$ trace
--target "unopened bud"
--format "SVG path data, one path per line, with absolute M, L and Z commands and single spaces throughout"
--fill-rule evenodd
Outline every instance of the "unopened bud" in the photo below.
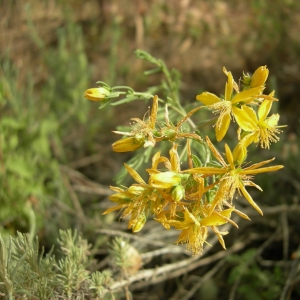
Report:
M 179 185 L 175 187 L 172 190 L 172 198 L 175 202 L 179 202 L 180 201 L 184 198 L 185 194 L 185 190 L 183 186 L 181 185 Z
M 147 220 L 145 213 L 141 213 L 137 218 L 129 221 L 128 224 L 128 229 L 130 229 L 131 228 L 133 232 L 139 232 L 144 226 Z
M 247 157 L 247 149 L 243 143 L 241 142 L 234 148 L 233 153 L 233 158 L 234 162 L 239 164 L 240 165 L 242 164 Z
M 131 201 L 131 198 L 127 195 L 123 193 L 118 193 L 111 195 L 109 198 L 112 202 L 120 204 L 125 204 Z
M 139 195 L 146 190 L 145 189 L 145 188 L 141 186 L 137 185 L 133 185 L 131 186 L 127 189 L 129 193 L 130 193 L 134 195 Z
M 113 151 L 118 152 L 127 152 L 134 151 L 138 149 L 143 146 L 144 142 L 145 141 L 141 138 L 137 139 L 134 137 L 126 137 L 128 138 L 121 139 L 112 144 Z
M 107 88 L 103 87 L 98 87 L 100 88 L 93 88 L 89 89 L 84 92 L 84 97 L 92 101 L 102 101 L 107 99 L 110 94 L 110 92 Z
M 180 175 L 174 172 L 168 171 L 166 172 L 164 172 L 155 174 L 151 174 L 150 179 L 150 185 L 155 188 L 160 189 L 166 189 L 171 188 L 178 185 L 181 181 L 181 179 Z
M 262 66 L 258 68 L 254 73 L 251 80 L 250 88 L 258 87 L 259 86 L 264 85 L 268 77 L 269 71 L 267 68 L 267 66 Z
M 171 128 L 165 127 L 166 128 L 162 128 L 162 137 L 166 140 L 172 141 L 175 137 L 176 139 L 176 134 L 177 134 L 175 130 Z

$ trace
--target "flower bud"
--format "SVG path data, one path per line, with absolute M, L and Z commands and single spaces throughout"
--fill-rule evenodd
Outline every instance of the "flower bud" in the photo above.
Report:
M 162 189 L 166 189 L 171 188 L 180 184 L 181 180 L 181 179 L 180 175 L 174 172 L 168 171 L 166 172 L 164 172 L 155 174 L 151 174 L 150 179 L 150 184 L 153 188 Z
M 176 134 L 177 134 L 175 130 L 171 128 L 165 127 L 164 128 L 163 127 L 161 131 L 162 133 L 162 138 L 163 136 L 164 140 L 168 140 L 171 141 L 176 138 Z
M 118 193 L 111 195 L 109 198 L 112 202 L 120 204 L 125 204 L 131 201 L 131 198 L 127 195 L 123 193 Z
M 92 101 L 102 101 L 107 99 L 110 94 L 110 92 L 107 88 L 103 87 L 99 87 L 97 88 L 93 88 L 89 89 L 84 92 L 84 97 Z
M 251 83 L 251 78 L 249 74 L 247 74 L 243 73 L 243 76 L 242 81 L 243 85 L 247 88 L 249 88 L 249 87 Z
M 254 73 L 251 80 L 250 88 L 258 87 L 259 86 L 264 85 L 268 77 L 269 71 L 267 68 L 267 66 L 262 66 L 258 68 Z
M 175 202 L 179 202 L 180 201 L 184 198 L 185 194 L 185 190 L 183 186 L 181 185 L 179 185 L 175 187 L 172 190 L 172 198 Z
M 145 191 L 145 188 L 141 186 L 137 185 L 133 185 L 131 186 L 126 190 L 130 193 L 134 195 L 139 195 Z
M 237 145 L 234 149 L 232 155 L 233 153 L 233 158 L 234 162 L 239 164 L 240 165 L 242 164 L 247 157 L 247 149 L 243 143 L 241 142 L 237 144 Z
M 130 229 L 131 228 L 133 232 L 138 232 L 142 229 L 145 224 L 147 220 L 145 213 L 140 213 L 137 218 L 133 219 L 131 219 L 128 223 L 128 229 Z
M 138 149 L 143 146 L 145 138 L 140 138 L 136 139 L 135 137 L 126 137 L 128 138 L 121 139 L 112 144 L 113 151 L 118 152 L 127 152 L 134 151 Z

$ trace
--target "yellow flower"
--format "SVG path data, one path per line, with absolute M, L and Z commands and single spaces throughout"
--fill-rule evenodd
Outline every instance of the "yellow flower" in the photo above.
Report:
M 213 167 L 201 167 L 189 169 L 184 171 L 193 174 L 201 174 L 204 176 L 219 175 L 220 185 L 216 193 L 214 200 L 212 201 L 210 210 L 211 212 L 215 209 L 217 205 L 222 206 L 222 202 L 228 199 L 232 201 L 236 190 L 240 191 L 241 193 L 252 206 L 261 214 L 263 214 L 261 210 L 246 190 L 245 186 L 253 186 L 260 190 L 260 187 L 250 180 L 255 175 L 261 173 L 276 171 L 284 167 L 280 165 L 262 168 L 262 166 L 274 160 L 275 158 L 251 165 L 251 166 L 244 168 L 239 164 L 237 164 L 238 158 L 235 153 L 232 153 L 228 145 L 225 143 L 225 151 L 227 163 L 211 142 L 208 137 L 206 137 L 207 143 L 213 154 L 222 166 L 221 168 Z
M 108 96 L 110 95 L 110 91 L 106 88 L 102 87 L 97 87 L 99 88 L 93 88 L 89 89 L 84 92 L 84 97 L 92 101 L 102 101 L 108 99 L 107 95 Z
M 243 105 L 241 109 L 237 108 L 238 112 L 236 120 L 241 129 L 248 133 L 245 136 L 242 141 L 246 147 L 252 143 L 260 143 L 261 147 L 269 149 L 272 142 L 277 142 L 279 139 L 278 135 L 281 131 L 277 128 L 282 127 L 277 125 L 279 120 L 279 114 L 274 114 L 269 117 L 267 117 L 270 111 L 273 101 L 268 100 L 264 100 L 261 104 L 258 109 L 258 118 L 255 111 L 250 107 Z
M 234 222 L 230 220 L 231 212 L 235 210 L 234 207 L 218 212 L 214 211 L 209 215 L 205 215 L 210 211 L 203 205 L 198 206 L 200 209 L 195 212 L 191 212 L 185 208 L 184 213 L 184 219 L 181 221 L 177 220 L 173 220 L 165 221 L 168 225 L 173 226 L 176 230 L 182 230 L 176 243 L 183 243 L 187 244 L 187 249 L 192 252 L 193 255 L 196 255 L 202 252 L 203 248 L 203 244 L 205 243 L 208 236 L 208 227 L 210 227 L 218 237 L 219 241 L 224 249 L 226 249 L 224 239 L 223 241 L 222 235 L 229 233 L 227 232 L 220 232 L 216 227 L 224 224 L 230 221 L 232 223 L 237 226 Z
M 231 121 L 232 117 L 236 118 L 238 113 L 237 106 L 240 104 L 248 104 L 252 102 L 260 96 L 264 90 L 264 86 L 259 86 L 248 89 L 237 93 L 233 96 L 233 89 L 236 89 L 236 84 L 233 79 L 231 72 L 227 72 L 225 69 L 228 79 L 225 89 L 225 94 L 224 99 L 220 98 L 213 94 L 208 92 L 205 92 L 199 95 L 197 95 L 196 99 L 201 102 L 205 105 L 209 107 L 215 113 L 219 114 L 219 117 L 216 123 L 215 128 L 216 135 L 217 141 L 221 141 L 227 132 Z

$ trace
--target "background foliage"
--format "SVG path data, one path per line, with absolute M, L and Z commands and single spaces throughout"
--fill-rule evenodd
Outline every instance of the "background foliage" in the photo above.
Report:
M 130 297 L 130 291 L 135 299 L 143 299 L 146 291 L 148 299 L 196 299 L 205 294 L 207 299 L 286 299 L 297 299 L 299 295 L 299 217 L 299 128 L 299 96 L 300 64 L 298 57 L 300 42 L 298 31 L 300 20 L 300 2 L 295 0 L 273 1 L 271 6 L 267 0 L 238 1 L 234 0 L 195 1 L 183 0 L 121 1 L 86 1 L 34 0 L 18 1 L 0 0 L 0 206 L 0 232 L 4 244 L 8 246 L 9 235 L 16 236 L 18 231 L 29 234 L 27 238 L 30 245 L 37 234 L 47 253 L 56 244 L 57 267 L 60 259 L 57 242 L 60 229 L 76 228 L 93 246 L 91 252 L 96 264 L 83 266 L 85 279 L 92 275 L 101 287 L 110 276 L 98 278 L 93 272 L 109 268 L 113 270 L 119 293 L 115 297 Z M 269 91 L 275 88 L 281 105 L 275 109 L 281 114 L 281 124 L 288 124 L 288 128 L 267 155 L 277 157 L 277 164 L 285 164 L 285 169 L 275 174 L 258 176 L 256 181 L 264 190 L 263 194 L 252 194 L 265 213 L 265 218 L 249 213 L 253 221 L 246 223 L 240 222 L 240 230 L 233 230 L 227 241 L 229 252 L 220 251 L 219 246 L 207 249 L 205 255 L 195 263 L 180 247 L 173 247 L 174 235 L 163 236 L 156 222 L 151 223 L 135 238 L 130 235 L 131 243 L 141 254 L 133 257 L 140 264 L 128 273 L 128 261 L 118 272 L 107 257 L 109 236 L 120 235 L 126 229 L 126 225 L 113 216 L 100 216 L 110 204 L 106 197 L 110 194 L 108 186 L 124 161 L 130 158 L 130 154 L 117 155 L 111 151 L 111 145 L 118 137 L 111 134 L 116 124 L 128 125 L 130 117 L 141 117 L 148 103 L 140 102 L 116 108 L 107 107 L 99 112 L 97 104 L 86 101 L 82 93 L 100 79 L 112 85 L 129 85 L 139 92 L 160 82 L 160 76 L 153 75 L 147 78 L 141 74 L 150 66 L 134 57 L 133 51 L 138 48 L 143 49 L 164 60 L 168 67 L 179 69 L 182 79 L 181 96 L 187 106 L 195 100 L 195 95 L 206 89 L 219 95 L 225 81 L 221 69 L 224 65 L 236 77 L 243 72 L 253 72 L 259 65 L 267 65 L 270 70 Z M 146 269 L 164 265 L 175 266 L 178 261 L 185 261 L 182 272 L 156 282 L 153 278 L 144 287 L 135 272 L 142 266 Z M 124 261 L 124 248 L 115 247 L 116 262 Z M 86 286 L 77 293 L 72 289 L 68 297 L 80 297 L 80 291 L 86 292 Z M 264 154 L 258 148 L 255 154 L 259 160 Z M 200 267 L 188 268 L 192 262 Z M 89 297 L 103 297 L 100 293 Z M 25 263 L 21 269 L 29 270 Z M 128 282 L 122 285 L 126 277 Z

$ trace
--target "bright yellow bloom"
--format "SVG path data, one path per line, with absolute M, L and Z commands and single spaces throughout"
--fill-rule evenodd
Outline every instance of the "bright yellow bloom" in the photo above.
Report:
M 97 88 L 93 88 L 89 89 L 84 92 L 84 97 L 92 101 L 102 101 L 108 98 L 106 97 L 109 96 L 111 92 L 107 89 L 103 87 L 99 87 Z
M 189 169 L 184 171 L 193 174 L 202 174 L 203 176 L 220 175 L 220 185 L 211 206 L 210 211 L 212 212 L 218 205 L 222 208 L 222 201 L 229 199 L 232 201 L 236 190 L 240 191 L 251 205 L 261 214 L 263 214 L 261 210 L 254 201 L 248 192 L 246 191 L 245 186 L 253 186 L 260 190 L 260 187 L 250 180 L 255 175 L 261 173 L 276 171 L 284 167 L 281 165 L 260 168 L 264 165 L 274 160 L 275 158 L 261 162 L 245 168 L 242 168 L 240 164 L 237 164 L 238 158 L 231 151 L 228 145 L 225 143 L 225 150 L 227 161 L 227 163 L 211 142 L 208 137 L 206 137 L 207 143 L 213 154 L 222 166 L 221 168 L 213 167 L 201 167 Z
M 243 139 L 243 142 L 246 147 L 252 143 L 260 143 L 261 147 L 269 149 L 272 142 L 277 142 L 279 139 L 278 135 L 281 131 L 277 128 L 282 127 L 277 125 L 279 120 L 279 114 L 274 114 L 269 117 L 267 117 L 269 113 L 272 106 L 273 101 L 268 100 L 264 100 L 258 108 L 258 112 L 257 116 L 256 113 L 251 107 L 243 105 L 241 109 L 237 108 L 239 112 L 237 116 L 236 120 L 241 129 L 248 133 Z
M 204 92 L 196 97 L 197 100 L 202 102 L 202 103 L 210 108 L 215 113 L 220 115 L 216 123 L 215 128 L 216 135 L 217 141 L 221 141 L 227 132 L 231 121 L 232 117 L 237 118 L 238 113 L 237 106 L 241 104 L 248 104 L 252 102 L 260 96 L 264 90 L 264 86 L 259 86 L 248 89 L 238 93 L 233 96 L 233 89 L 236 89 L 236 84 L 233 79 L 231 72 L 227 72 L 225 69 L 228 79 L 225 89 L 225 94 L 224 99 L 220 98 L 213 94 L 208 92 Z

